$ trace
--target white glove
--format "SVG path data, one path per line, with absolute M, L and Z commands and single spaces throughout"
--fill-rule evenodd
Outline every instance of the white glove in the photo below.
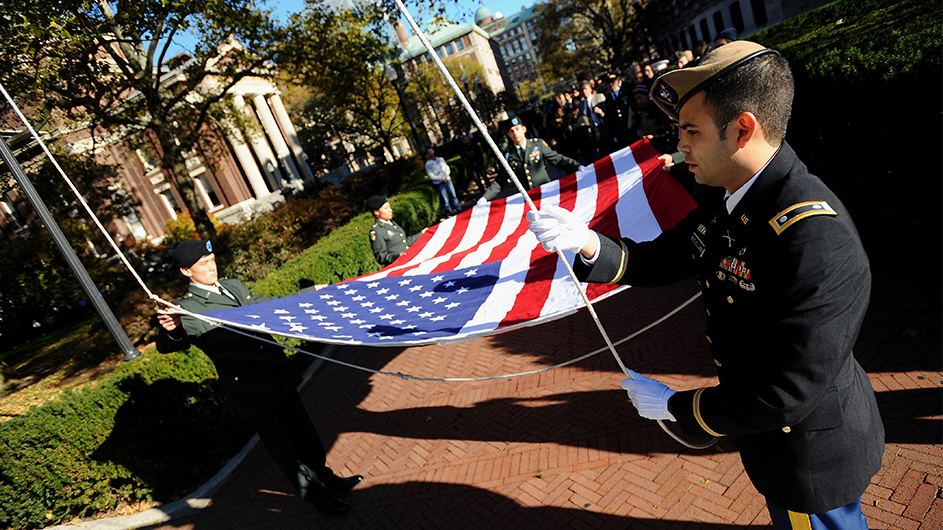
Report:
M 477 201 L 476 205 L 483 205 L 488 203 L 489 201 L 483 196 Z
M 526 217 L 529 224 L 529 228 L 534 234 L 545 250 L 553 253 L 556 249 L 578 253 L 584 247 L 589 239 L 590 231 L 586 225 L 573 213 L 563 208 L 552 205 L 545 205 L 540 209 L 539 219 L 532 210 L 527 212 Z
M 641 416 L 649 419 L 677 421 L 668 409 L 668 399 L 677 392 L 662 383 L 643 376 L 629 369 L 630 378 L 623 381 L 622 386 L 627 392 L 629 397 Z

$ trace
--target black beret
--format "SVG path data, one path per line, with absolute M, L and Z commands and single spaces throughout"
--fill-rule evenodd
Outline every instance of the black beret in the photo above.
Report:
M 380 209 L 388 201 L 387 197 L 380 195 L 374 195 L 369 198 L 366 203 L 366 207 L 368 211 L 375 211 Z
M 188 240 L 174 244 L 173 255 L 176 264 L 181 268 L 190 268 L 203 257 L 213 253 L 212 245 L 209 240 Z
M 507 119 L 499 123 L 499 126 L 506 135 L 510 130 L 510 129 L 516 125 L 523 125 L 522 120 L 517 116 L 512 116 Z
M 723 38 L 733 41 L 736 41 L 738 37 L 736 28 L 726 28 L 717 34 L 714 40 L 717 40 Z

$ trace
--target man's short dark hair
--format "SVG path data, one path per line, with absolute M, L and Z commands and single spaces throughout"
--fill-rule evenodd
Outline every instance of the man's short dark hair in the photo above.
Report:
M 713 81 L 704 89 L 705 103 L 712 112 L 722 140 L 726 138 L 726 128 L 740 113 L 749 112 L 755 115 L 761 126 L 767 142 L 774 146 L 780 144 L 784 138 L 791 113 L 794 93 L 794 80 L 787 59 L 776 53 L 762 55 L 754 59 Z

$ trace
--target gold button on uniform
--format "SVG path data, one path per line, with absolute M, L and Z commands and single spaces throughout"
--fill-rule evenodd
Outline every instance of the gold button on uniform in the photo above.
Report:
M 714 362 L 717 367 L 722 367 L 722 364 L 717 359 L 713 359 Z
M 705 284 L 706 288 L 710 289 L 709 281 L 705 280 Z
M 791 427 L 787 426 L 782 428 L 782 431 L 787 434 L 791 432 Z
M 728 296 L 727 299 L 728 303 L 733 303 L 733 300 L 731 296 Z

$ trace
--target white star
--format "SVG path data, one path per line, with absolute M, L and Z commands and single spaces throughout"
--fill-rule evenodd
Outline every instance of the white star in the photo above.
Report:
M 399 302 L 395 305 L 400 306 L 407 306 L 411 303 L 409 301 L 405 300 Z
M 381 308 L 374 308 L 369 311 L 371 313 L 378 313 L 383 311 L 385 309 Z
M 332 300 L 332 301 L 327 302 L 327 305 L 335 306 L 341 304 L 341 302 L 336 300 Z
M 274 314 L 289 314 L 289 311 L 280 309 L 274 311 Z
M 417 327 L 414 325 L 408 325 L 402 328 L 405 330 L 415 329 Z
M 350 308 L 345 306 L 340 306 L 332 309 L 336 312 L 346 311 Z
M 452 309 L 452 308 L 460 306 L 461 304 L 453 302 L 444 307 L 446 307 L 446 309 Z
M 444 278 L 444 277 L 440 275 L 431 279 L 432 282 L 441 282 Z
M 399 325 L 405 322 L 406 321 L 400 320 L 394 320 L 390 322 L 390 325 Z
M 379 332 L 372 332 L 367 335 L 370 337 L 380 337 L 383 335 Z
M 316 314 L 320 311 L 316 309 L 307 309 L 306 308 L 305 313 L 310 314 Z
M 433 293 L 430 291 L 426 291 L 419 296 L 425 298 L 432 296 L 433 296 Z
M 377 282 L 372 282 L 367 285 L 368 288 L 373 288 L 379 285 L 379 283 Z
M 365 296 L 361 295 L 362 296 L 353 297 L 352 300 L 355 301 L 360 301 L 365 299 Z
M 246 315 L 246 317 L 251 318 L 257 319 L 262 317 L 259 316 L 259 315 Z
M 440 321 L 445 319 L 446 317 L 443 315 L 439 315 L 441 316 L 434 317 L 429 320 L 431 321 Z
M 362 324 L 367 321 L 365 321 L 361 319 L 357 319 L 355 320 L 351 320 L 349 323 L 353 325 L 357 325 Z
M 279 317 L 279 319 L 284 320 L 290 321 L 295 319 L 297 317 L 291 316 L 281 316 L 283 317 Z
M 341 318 L 352 318 L 357 316 L 357 314 L 355 313 L 345 313 L 341 315 Z
M 328 327 L 324 328 L 333 331 L 338 331 L 343 328 L 340 326 L 334 326 L 330 327 Z
M 305 308 L 312 307 L 313 304 L 309 303 L 299 303 L 299 307 Z
M 336 325 L 335 323 L 331 322 L 319 322 L 319 326 L 327 327 Z
M 476 275 L 477 273 L 477 269 L 472 269 L 464 273 L 467 277 Z
M 290 330 L 289 331 L 293 332 L 300 333 L 309 328 L 296 324 L 292 324 L 292 326 Z
M 422 289 L 422 287 L 418 285 L 414 286 L 409 289 L 410 292 L 414 292 Z
M 393 340 L 393 337 L 391 336 L 384 336 L 380 337 L 380 340 Z
M 443 302 L 447 300 L 445 297 L 441 297 L 441 296 L 432 301 L 436 304 Z
M 323 294 L 319 296 L 322 299 L 332 299 L 334 296 L 330 294 Z
M 443 287 L 448 288 L 449 288 L 455 285 L 455 282 L 453 281 L 449 281 L 445 283 Z
M 374 305 L 373 302 L 365 302 L 360 304 L 362 305 L 360 306 L 365 307 L 371 307 Z
M 387 320 L 391 319 L 396 315 L 390 314 L 387 314 L 379 316 L 379 319 L 383 320 Z
M 388 288 L 382 288 L 376 292 L 377 295 L 381 295 L 385 294 L 390 291 L 389 290 Z
M 428 312 L 427 312 L 417 315 L 422 318 L 425 318 L 430 316 L 434 314 L 435 313 Z
M 399 282 L 400 287 L 401 286 L 403 286 L 411 284 L 411 279 L 406 279 Z
M 386 300 L 395 300 L 399 298 L 399 295 L 395 294 L 385 297 Z
M 407 308 L 407 312 L 416 312 L 422 309 L 421 307 L 417 306 L 412 306 L 414 307 Z
M 469 291 L 470 290 L 464 287 L 461 287 L 459 290 L 455 291 L 455 294 L 461 294 Z
M 348 289 L 349 287 L 349 285 L 347 284 L 340 284 L 336 286 L 338 287 L 336 288 L 341 289 Z
M 373 327 L 373 325 L 371 324 L 367 324 L 363 325 L 360 325 L 359 327 L 360 329 L 369 328 Z
M 328 317 L 321 315 L 315 315 L 317 316 L 312 316 L 311 315 L 310 320 L 315 320 L 322 321 Z
M 357 290 L 349 290 L 344 292 L 349 295 L 352 296 L 358 292 Z
M 424 331 L 418 331 L 420 332 L 415 332 L 412 334 L 417 336 L 426 334 L 426 332 Z

